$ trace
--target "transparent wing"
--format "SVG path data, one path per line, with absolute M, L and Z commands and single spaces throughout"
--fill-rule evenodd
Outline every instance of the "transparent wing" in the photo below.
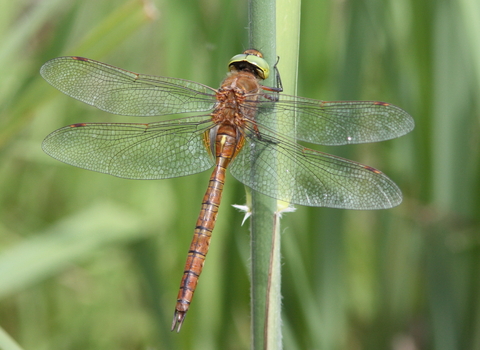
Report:
M 274 137 L 263 129 L 260 139 L 255 136 L 255 132 L 249 132 L 246 143 L 231 165 L 230 170 L 234 177 L 249 187 L 263 194 L 292 203 L 309 206 L 318 206 L 349 209 L 384 209 L 394 207 L 402 202 L 402 194 L 396 184 L 380 171 L 352 161 L 302 147 L 284 138 Z
M 42 145 L 43 150 L 49 155 L 63 162 L 82 168 L 129 179 L 163 179 L 193 174 L 204 171 L 214 165 L 214 160 L 204 144 L 203 133 L 213 126 L 210 120 L 203 116 L 146 124 L 127 124 L 119 123 L 111 124 L 103 123 L 75 124 L 58 129 L 46 137 Z
M 403 135 L 413 130 L 414 126 L 413 118 L 403 110 L 398 107 L 387 103 L 374 101 L 333 101 L 329 102 L 293 96 L 278 94 L 278 101 L 274 101 L 276 95 L 268 94 L 270 99 L 262 98 L 258 105 L 259 113 L 257 117 L 259 121 L 270 116 L 272 112 L 276 113 L 277 120 L 280 124 L 284 121 L 290 121 L 295 117 L 296 139 L 317 144 L 328 145 L 338 145 L 377 142 L 392 139 Z
M 215 96 L 215 90 L 207 86 L 187 80 L 138 74 L 86 58 L 78 57 L 59 57 L 46 62 L 41 68 L 40 72 L 43 78 L 53 86 L 68 95 L 100 109 L 114 114 L 136 116 L 157 116 L 169 114 L 204 111 L 212 110 L 216 101 Z

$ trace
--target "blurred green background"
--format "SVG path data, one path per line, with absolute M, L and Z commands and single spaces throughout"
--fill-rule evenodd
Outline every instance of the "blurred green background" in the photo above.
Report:
M 72 0 L 0 1 L 0 342 L 7 333 L 25 349 L 248 349 L 250 340 L 249 271 L 249 225 L 241 226 L 243 215 L 230 206 L 245 203 L 244 187 L 229 175 L 208 259 L 191 309 L 180 335 L 169 331 L 181 274 L 209 173 L 156 182 L 126 180 L 65 165 L 45 155 L 40 148 L 44 136 L 69 123 L 102 121 L 146 122 L 156 120 L 113 116 L 69 98 L 48 85 L 38 74 L 42 63 L 60 55 L 81 55 L 137 72 L 189 79 L 216 87 L 225 75 L 227 60 L 247 47 L 247 1 L 213 0 L 195 1 Z M 480 349 L 479 169 L 480 3 L 476 0 L 399 1 L 395 0 L 333 1 L 303 0 L 298 95 L 325 100 L 384 100 L 406 109 L 417 121 L 414 132 L 399 139 L 375 144 L 325 148 L 321 149 L 374 166 L 389 175 L 404 191 L 404 203 L 392 210 L 364 212 L 302 207 L 282 220 L 284 349 L 452 350 Z

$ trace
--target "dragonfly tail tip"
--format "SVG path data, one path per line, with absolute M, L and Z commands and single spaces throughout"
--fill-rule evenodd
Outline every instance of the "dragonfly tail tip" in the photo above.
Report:
M 186 316 L 186 312 L 184 311 L 175 310 L 173 319 L 172 324 L 171 331 L 174 331 L 176 327 L 177 329 L 177 333 L 179 333 L 183 324 L 184 320 Z

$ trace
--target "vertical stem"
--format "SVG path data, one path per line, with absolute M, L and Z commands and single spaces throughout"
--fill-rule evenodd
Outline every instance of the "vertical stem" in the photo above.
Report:
M 251 293 L 252 337 L 251 348 L 255 350 L 266 349 L 273 349 L 268 342 L 270 332 L 274 332 L 277 337 L 281 339 L 280 319 L 271 319 L 267 316 L 272 315 L 272 301 L 269 292 L 272 288 L 271 278 L 272 254 L 272 246 L 279 246 L 279 242 L 274 244 L 275 233 L 278 228 L 275 217 L 276 207 L 276 200 L 253 191 L 252 192 L 251 246 Z M 276 21 L 275 0 L 249 0 L 249 46 L 261 51 L 271 68 L 275 64 L 276 56 L 276 44 L 275 27 Z M 274 86 L 273 74 L 263 83 L 268 86 Z M 275 125 L 268 126 L 275 130 Z M 275 123 L 274 118 L 269 118 Z M 274 326 L 277 321 L 277 327 Z
M 277 0 L 277 22 L 278 24 L 276 33 L 277 37 L 277 54 L 280 58 L 279 66 L 285 94 L 296 95 L 297 89 L 298 62 L 300 38 L 300 24 L 301 0 Z M 287 134 L 293 130 L 290 126 L 278 131 L 289 136 L 293 137 L 296 136 Z M 294 118 L 291 118 L 291 124 L 294 125 Z
M 281 319 L 281 285 L 280 242 L 280 212 L 289 204 L 278 201 L 252 191 L 251 251 L 252 266 L 252 349 L 282 349 Z M 263 83 L 268 86 L 275 86 L 275 71 L 273 70 L 278 54 L 281 58 L 282 79 L 285 92 L 294 95 L 296 91 L 296 80 L 297 76 L 300 18 L 300 0 L 251 0 L 249 12 L 250 26 L 250 47 L 260 50 L 271 67 L 271 77 Z M 283 129 L 279 131 L 276 121 L 276 116 L 271 116 L 268 121 L 262 119 L 262 123 L 267 123 L 270 128 L 292 137 L 295 136 L 295 120 L 293 115 L 289 121 L 282 121 Z M 277 158 L 270 161 L 277 163 L 289 161 Z

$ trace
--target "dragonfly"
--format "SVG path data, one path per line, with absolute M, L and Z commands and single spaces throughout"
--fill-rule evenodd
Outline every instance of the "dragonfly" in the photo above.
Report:
M 282 201 L 300 205 L 364 210 L 393 208 L 402 202 L 402 193 L 396 184 L 379 170 L 356 162 L 307 148 L 295 142 L 300 141 L 324 145 L 339 145 L 375 142 L 396 138 L 409 132 L 415 127 L 412 117 L 402 109 L 388 103 L 375 101 L 323 101 L 283 94 L 280 83 L 275 87 L 263 86 L 262 82 L 270 75 L 270 67 L 259 50 L 250 49 L 233 57 L 228 64 L 228 73 L 218 90 L 190 80 L 139 74 L 83 57 L 59 57 L 46 62 L 41 68 L 41 74 L 48 83 L 69 96 L 107 112 L 120 115 L 146 117 L 179 114 L 196 114 L 150 123 L 76 123 L 56 130 L 45 138 L 41 147 L 47 154 L 60 161 L 77 167 L 130 179 L 163 179 L 189 175 L 213 169 L 196 224 L 179 290 L 171 329 L 180 331 L 193 297 L 205 260 L 220 204 L 227 168 L 235 178 L 253 190 Z M 293 135 L 277 132 L 281 127 L 289 128 L 293 120 L 295 126 Z M 272 117 L 279 129 L 272 127 Z

